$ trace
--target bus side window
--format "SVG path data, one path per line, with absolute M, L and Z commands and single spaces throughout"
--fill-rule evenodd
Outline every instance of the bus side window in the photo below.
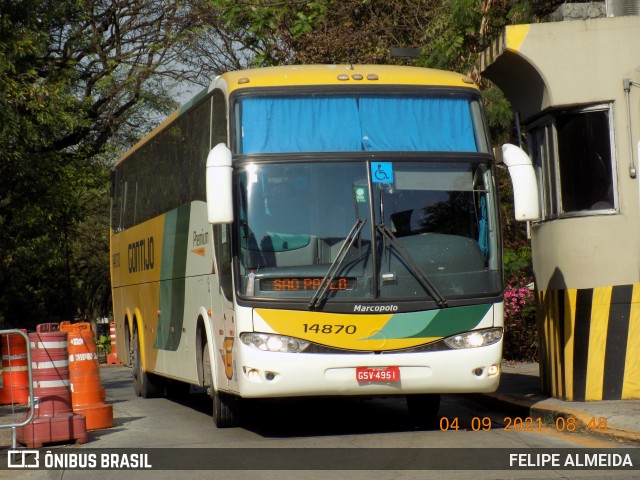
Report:
M 230 301 L 233 297 L 233 289 L 231 268 L 232 264 L 231 242 L 229 225 L 214 225 L 216 263 L 218 268 L 219 283 L 224 296 Z
M 220 143 L 227 145 L 227 120 L 225 98 L 224 94 L 219 90 L 215 90 L 212 95 L 211 136 L 211 143 L 210 148 L 211 148 Z

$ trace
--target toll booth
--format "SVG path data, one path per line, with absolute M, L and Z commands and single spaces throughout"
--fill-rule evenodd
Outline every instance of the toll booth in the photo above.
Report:
M 538 300 L 539 359 L 542 389 L 553 397 L 569 401 L 640 399 L 640 197 L 638 157 L 640 149 L 640 16 L 614 16 L 606 4 L 581 4 L 581 8 L 590 12 L 582 17 L 605 15 L 599 18 L 575 19 L 506 27 L 497 41 L 483 54 L 480 65 L 482 75 L 495 83 L 507 96 L 526 136 L 526 146 L 535 166 L 543 220 L 530 224 L 533 264 Z M 630 6 L 640 11 L 640 0 Z

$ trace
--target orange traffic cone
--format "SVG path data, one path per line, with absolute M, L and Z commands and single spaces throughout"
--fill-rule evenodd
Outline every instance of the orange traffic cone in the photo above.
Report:
M 2 362 L 2 368 L 3 388 L 0 389 L 0 404 L 4 405 L 9 404 L 27 404 L 29 395 L 28 379 L 27 342 L 23 336 L 14 332 L 13 334 L 6 334 L 1 336 Z M 21 331 L 27 333 L 26 329 Z
M 116 332 L 115 323 L 110 323 L 110 332 L 111 348 L 111 352 L 107 356 L 107 364 L 112 365 L 120 365 L 121 363 L 117 356 L 116 337 Z
M 103 403 L 103 389 L 100 383 L 99 365 L 96 345 L 91 327 L 89 323 L 84 322 L 70 325 L 62 325 L 61 329 L 68 332 L 69 366 L 73 412 L 85 415 L 87 430 L 92 430 L 113 427 L 113 406 Z

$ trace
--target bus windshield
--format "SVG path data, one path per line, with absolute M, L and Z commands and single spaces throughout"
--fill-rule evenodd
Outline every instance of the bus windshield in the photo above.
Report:
M 391 156 L 381 161 L 359 160 L 299 162 L 256 162 L 238 167 L 239 197 L 240 296 L 310 301 L 326 280 L 332 267 L 336 271 L 326 289 L 325 301 L 403 300 L 441 300 L 498 294 L 500 289 L 498 267 L 493 185 L 489 165 L 481 162 L 408 160 Z

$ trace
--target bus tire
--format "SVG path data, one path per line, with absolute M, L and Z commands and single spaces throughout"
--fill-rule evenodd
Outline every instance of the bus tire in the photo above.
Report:
M 203 370 L 205 378 L 209 379 L 209 393 L 212 399 L 212 415 L 214 423 L 217 428 L 231 428 L 238 426 L 238 417 L 237 412 L 239 404 L 237 397 L 217 390 L 215 386 L 214 377 L 214 370 L 209 353 L 208 344 L 205 342 L 202 356 L 203 362 Z
M 406 399 L 408 410 L 414 424 L 419 428 L 425 428 L 429 429 L 437 427 L 438 414 L 440 406 L 440 394 L 414 394 L 412 395 L 407 395 Z
M 238 398 L 232 395 L 221 392 L 214 391 L 213 396 L 213 419 L 217 428 L 229 428 L 236 427 L 238 424 L 237 416 Z
M 160 386 L 161 382 L 155 375 L 150 374 L 143 370 L 142 366 L 140 345 L 137 331 L 134 331 L 132 342 L 134 346 L 133 359 L 134 390 L 137 396 L 144 398 L 155 398 L 161 396 L 163 392 Z

